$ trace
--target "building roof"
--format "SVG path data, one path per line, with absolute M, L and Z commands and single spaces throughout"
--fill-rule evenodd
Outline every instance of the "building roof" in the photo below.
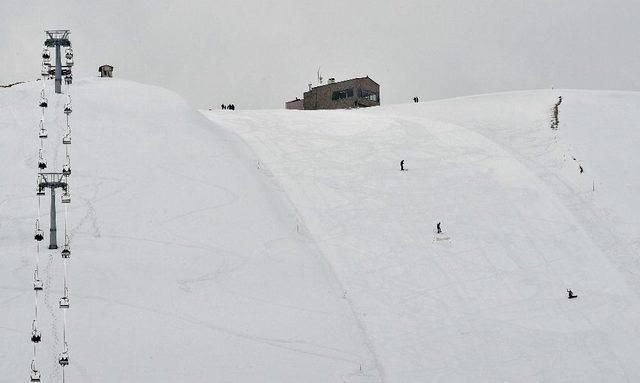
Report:
M 349 82 L 353 81 L 366 79 L 371 81 L 377 85 L 379 86 L 379 84 L 373 80 L 368 76 L 364 76 L 366 77 L 358 77 L 345 80 L 339 81 L 333 83 L 329 83 L 317 86 L 312 88 L 313 89 L 321 88 L 321 87 L 339 84 L 342 83 Z

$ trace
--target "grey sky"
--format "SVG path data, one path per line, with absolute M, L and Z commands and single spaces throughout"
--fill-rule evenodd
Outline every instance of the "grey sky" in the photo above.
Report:
M 498 91 L 552 87 L 637 90 L 640 86 L 637 73 L 640 68 L 640 29 L 637 18 L 640 13 L 640 2 L 617 0 L 457 0 L 348 1 L 264 0 L 227 1 L 206 0 L 113 0 L 105 1 L 73 0 L 59 1 L 65 8 L 57 10 L 51 0 L 0 0 L 0 83 L 36 78 L 40 69 L 40 52 L 44 28 L 71 28 L 76 60 L 75 77 L 96 76 L 99 64 L 109 63 L 115 66 L 115 76 L 169 88 L 183 95 L 196 107 L 234 103 L 240 108 L 282 108 L 285 100 L 301 97 L 309 82 L 315 81 L 317 67 L 321 66 L 324 77 L 344 78 L 368 75 L 381 84 L 382 103 L 409 102 L 414 95 L 424 100 Z

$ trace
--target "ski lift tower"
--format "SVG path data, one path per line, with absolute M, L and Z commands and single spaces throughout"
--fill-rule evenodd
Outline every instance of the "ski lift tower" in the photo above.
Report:
M 57 242 L 56 208 L 55 201 L 56 203 L 55 188 L 61 188 L 68 196 L 68 185 L 66 177 L 63 173 L 39 173 L 38 188 L 38 193 L 44 194 L 44 189 L 49 187 L 51 196 L 50 223 L 50 240 L 49 249 L 58 249 Z M 64 195 L 62 202 L 65 202 Z
M 71 47 L 71 43 L 69 39 L 70 30 L 48 30 L 45 31 L 47 38 L 44 44 L 48 47 L 55 48 L 56 55 L 55 78 L 55 93 L 60 94 L 62 93 L 62 73 L 63 71 L 62 64 L 61 47 Z M 70 67 L 64 69 L 70 73 Z

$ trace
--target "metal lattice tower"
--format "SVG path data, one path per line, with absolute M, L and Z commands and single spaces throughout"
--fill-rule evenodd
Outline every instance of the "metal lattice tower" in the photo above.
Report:
M 56 56 L 56 60 L 54 72 L 55 78 L 55 93 L 60 94 L 62 93 L 62 75 L 71 75 L 71 65 L 65 65 L 64 69 L 62 64 L 61 47 L 71 47 L 71 42 L 69 39 L 70 30 L 45 30 L 47 37 L 44 44 L 47 47 L 55 48 Z

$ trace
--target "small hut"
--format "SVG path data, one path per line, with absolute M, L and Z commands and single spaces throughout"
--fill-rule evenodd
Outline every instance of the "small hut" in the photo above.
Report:
M 101 66 L 100 66 L 98 70 L 100 74 L 101 77 L 107 77 L 112 78 L 113 66 L 106 64 Z

